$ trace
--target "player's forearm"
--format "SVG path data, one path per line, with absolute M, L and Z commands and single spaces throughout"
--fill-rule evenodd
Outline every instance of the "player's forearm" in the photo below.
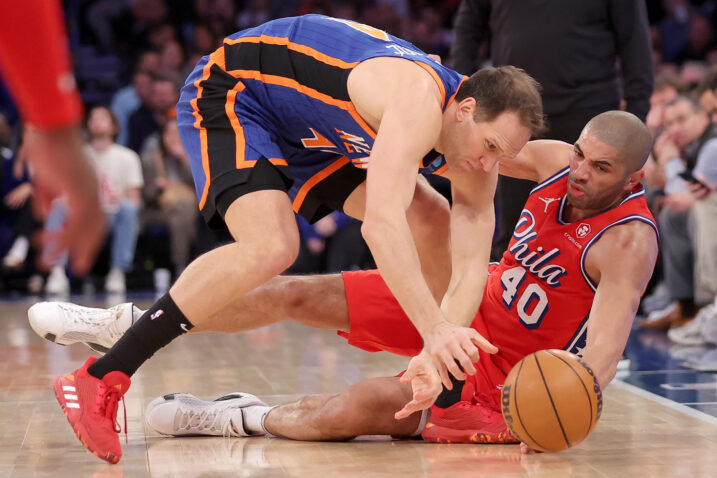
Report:
M 610 304 L 599 304 L 591 313 L 588 331 L 588 338 L 583 357 L 595 374 L 602 389 L 610 383 L 615 376 L 618 363 L 622 355 L 639 302 L 639 296 L 623 299 L 616 295 Z M 602 319 L 609 318 L 608 320 L 593 321 L 593 314 L 598 314 Z
M 424 339 L 429 335 L 433 327 L 443 319 L 441 312 L 422 274 L 418 253 L 405 217 L 370 216 L 368 213 L 362 226 L 362 233 L 371 251 L 382 277 L 415 327 Z
M 451 212 L 451 239 L 452 273 L 448 289 L 441 304 L 441 310 L 448 321 L 463 326 L 468 326 L 473 320 L 482 300 L 484 290 L 487 279 L 487 265 L 489 258 L 491 240 L 495 223 L 491 204 L 489 209 L 481 211 L 476 211 L 468 206 L 455 202 Z

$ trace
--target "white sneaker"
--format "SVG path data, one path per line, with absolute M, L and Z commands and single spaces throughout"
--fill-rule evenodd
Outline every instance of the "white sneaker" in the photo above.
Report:
M 717 345 L 717 299 L 715 299 L 714 303 L 705 307 L 699 311 L 701 315 L 704 311 L 703 319 L 700 324 L 701 329 L 700 329 L 703 336 L 707 342 L 713 345 Z
M 18 268 L 23 265 L 27 257 L 29 250 L 29 242 L 27 238 L 22 236 L 16 238 L 11 247 L 3 259 L 3 265 L 8 268 L 13 269 Z
M 47 279 L 45 286 L 45 293 L 52 295 L 68 295 L 70 291 L 70 283 L 63 266 L 58 266 L 53 267 Z
M 126 292 L 125 274 L 120 268 L 113 267 L 110 271 L 106 277 L 105 282 L 105 291 L 108 293 L 122 294 Z
M 674 342 L 685 345 L 706 345 L 708 342 L 705 332 L 709 333 L 705 326 L 709 329 L 709 321 L 713 314 L 714 309 L 713 305 L 708 305 L 701 308 L 693 320 L 680 327 L 671 328 L 667 333 L 668 337 Z
M 243 393 L 233 393 L 222 396 L 212 401 L 205 401 L 191 394 L 173 393 L 156 398 L 147 407 L 145 414 L 145 419 L 148 426 L 162 435 L 177 436 L 199 435 L 239 437 L 253 435 L 244 428 L 243 408 L 251 406 L 267 406 L 254 395 Z
M 41 302 L 33 305 L 28 311 L 28 317 L 30 325 L 37 334 L 46 339 L 61 345 L 66 345 L 81 342 L 102 355 L 107 352 L 143 312 L 131 303 L 124 303 L 107 309 L 91 308 L 63 302 Z

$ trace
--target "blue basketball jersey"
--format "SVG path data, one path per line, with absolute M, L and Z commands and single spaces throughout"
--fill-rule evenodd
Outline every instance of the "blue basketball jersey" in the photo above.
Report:
M 433 77 L 441 92 L 443 110 L 449 105 L 465 77 L 443 66 L 411 44 L 372 27 L 351 21 L 319 15 L 306 16 L 279 19 L 226 37 L 221 48 L 200 61 L 186 81 L 178 106 L 178 123 L 183 142 L 189 154 L 201 210 L 212 195 L 210 184 L 225 180 L 237 170 L 253 167 L 257 160 L 265 158 L 281 170 L 289 169 L 293 186 L 289 192 L 297 213 L 309 191 L 325 178 L 348 164 L 366 169 L 376 133 L 358 114 L 348 94 L 347 79 L 352 70 L 363 61 L 377 57 L 404 58 L 421 66 Z M 445 170 L 445 159 L 433 150 L 416 166 L 424 175 Z M 236 160 L 228 164 L 226 157 Z

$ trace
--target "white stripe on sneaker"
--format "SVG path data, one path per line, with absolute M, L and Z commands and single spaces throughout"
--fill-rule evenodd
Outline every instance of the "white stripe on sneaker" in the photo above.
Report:
M 64 385 L 62 387 L 63 391 L 67 391 L 74 392 L 76 391 L 76 388 L 74 386 L 70 386 Z
M 78 396 L 73 394 L 64 394 L 65 399 L 68 400 L 73 400 L 77 401 L 78 400 Z
M 65 407 L 66 406 L 68 408 L 75 408 L 79 409 L 80 407 L 79 403 L 66 403 Z

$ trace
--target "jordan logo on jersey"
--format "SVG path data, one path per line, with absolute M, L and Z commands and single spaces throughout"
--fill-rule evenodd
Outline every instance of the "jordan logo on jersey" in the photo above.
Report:
M 527 210 L 523 210 L 512 236 L 517 240 L 514 244 L 510 246 L 509 251 L 514 257 L 516 261 L 520 264 L 527 270 L 552 287 L 556 287 L 560 286 L 560 278 L 568 274 L 566 269 L 558 264 L 550 264 L 550 261 L 560 255 L 560 250 L 556 248 L 546 252 L 542 246 L 538 246 L 535 250 L 530 251 L 530 244 L 537 236 L 537 232 L 534 231 L 535 227 L 535 220 L 532 214 Z
M 539 199 L 545 203 L 545 207 L 544 212 L 547 213 L 548 209 L 548 207 L 552 202 L 561 200 L 559 199 L 561 198 L 547 198 L 539 197 Z

